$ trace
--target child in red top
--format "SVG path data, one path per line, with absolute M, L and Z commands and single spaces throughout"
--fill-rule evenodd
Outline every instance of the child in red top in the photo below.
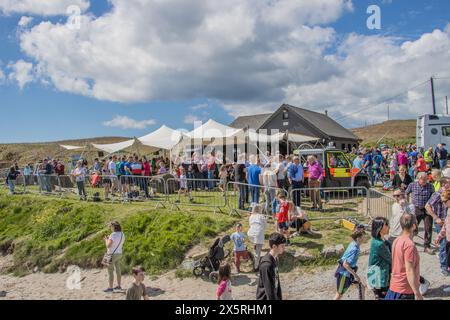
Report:
M 289 234 L 289 215 L 290 207 L 293 203 L 286 201 L 286 198 L 284 194 L 279 194 L 278 197 L 280 205 L 280 209 L 276 216 L 277 220 L 278 228 L 279 232 L 283 234 L 287 240 L 286 245 L 290 245 Z

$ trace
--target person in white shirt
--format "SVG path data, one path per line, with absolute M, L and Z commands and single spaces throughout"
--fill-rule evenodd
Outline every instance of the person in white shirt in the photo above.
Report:
M 85 182 L 87 171 L 83 164 L 82 160 L 78 160 L 76 168 L 73 170 L 72 174 L 75 178 L 78 190 L 79 195 L 81 200 L 86 200 L 87 198 L 86 192 L 85 189 Z
M 389 235 L 392 242 L 401 235 L 403 231 L 400 224 L 400 219 L 404 213 L 415 214 L 415 209 L 414 205 L 408 203 L 404 191 L 398 189 L 394 191 L 394 197 L 396 201 L 392 207 L 392 214 L 389 225 L 390 227 L 390 231 Z
M 111 177 L 112 189 L 111 189 L 113 197 L 115 194 L 115 192 L 119 192 L 119 181 L 117 175 L 117 156 L 115 155 L 109 158 L 108 169 L 110 173 Z
M 278 188 L 285 189 L 285 185 L 287 169 L 285 164 L 284 161 L 284 157 L 281 155 L 279 155 L 279 160 L 276 167 L 275 172 L 277 175 L 277 180 Z
M 277 180 L 277 176 L 273 170 L 272 171 L 272 166 L 270 162 L 265 165 L 265 167 L 262 176 L 262 180 L 264 188 L 265 196 L 266 200 L 265 209 L 267 215 L 271 214 L 271 206 L 275 198 L 276 192 L 278 187 Z
M 254 245 L 255 255 L 254 265 L 255 271 L 258 269 L 262 249 L 264 244 L 265 236 L 265 231 L 267 227 L 267 217 L 262 214 L 262 205 L 257 204 L 252 207 L 252 212 L 249 218 L 249 225 L 250 227 L 247 233 L 249 241 Z
M 105 244 L 107 249 L 107 253 L 112 255 L 112 262 L 108 267 L 109 285 L 108 289 L 104 290 L 105 293 L 111 293 L 115 291 L 122 291 L 121 284 L 121 269 L 120 265 L 123 252 L 123 245 L 125 241 L 125 236 L 122 230 L 121 226 L 118 221 L 114 221 L 110 223 L 112 234 L 104 238 Z M 114 280 L 114 271 L 115 269 L 117 280 L 117 287 L 113 288 Z

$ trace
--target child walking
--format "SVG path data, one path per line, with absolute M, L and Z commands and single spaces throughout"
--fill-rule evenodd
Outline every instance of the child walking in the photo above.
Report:
M 231 277 L 231 268 L 230 264 L 227 263 L 223 264 L 219 267 L 219 276 L 218 287 L 216 291 L 216 294 L 217 300 L 233 300 L 232 294 Z
M 244 260 L 248 259 L 248 253 L 247 248 L 244 242 L 245 240 L 245 235 L 242 231 L 243 226 L 239 222 L 236 226 L 236 232 L 231 235 L 231 237 L 230 237 L 234 244 L 234 249 L 235 263 L 237 271 L 237 273 L 240 273 L 240 261 L 242 257 Z
M 219 186 L 219 190 L 225 194 L 226 185 L 227 181 L 228 175 L 227 167 L 224 165 L 223 164 L 220 168 L 219 173 L 219 180 L 220 178 Z
M 176 203 L 180 203 L 180 198 L 182 194 L 186 195 L 191 203 L 193 202 L 193 199 L 189 190 L 187 178 L 185 169 L 182 167 L 180 167 L 180 174 L 179 181 L 180 187 L 178 193 L 178 198 L 176 202 Z
M 290 239 L 289 241 L 290 236 L 289 227 L 290 223 L 289 216 L 290 207 L 295 205 L 291 202 L 286 201 L 286 197 L 283 193 L 278 196 L 278 197 L 280 205 L 279 207 L 280 209 L 276 217 L 278 232 L 279 232 L 285 236 L 286 240 L 286 246 L 290 246 Z
M 143 282 L 145 276 L 144 271 L 142 267 L 138 266 L 138 267 L 133 268 L 132 272 L 134 279 L 133 283 L 127 291 L 126 296 L 126 300 L 149 300 L 149 298 L 146 292 L 146 287 Z
M 344 253 L 342 257 L 339 261 L 339 265 L 337 269 L 335 274 L 337 287 L 337 292 L 335 296 L 335 300 L 340 300 L 350 287 L 353 284 L 358 284 L 359 290 L 360 300 L 364 300 L 365 295 L 364 291 L 364 287 L 360 278 L 357 274 L 358 269 L 357 265 L 360 254 L 360 246 L 363 242 L 365 233 L 364 230 L 358 228 L 353 231 L 352 236 L 353 241 L 349 245 Z

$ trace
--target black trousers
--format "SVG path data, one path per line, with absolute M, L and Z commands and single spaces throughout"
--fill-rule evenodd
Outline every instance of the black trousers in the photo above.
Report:
M 292 190 L 294 190 L 293 193 L 293 201 L 295 206 L 300 207 L 301 205 L 301 190 L 299 190 L 303 188 L 303 182 L 299 181 L 292 181 Z
M 430 248 L 431 246 L 432 235 L 433 227 L 433 218 L 428 214 L 424 208 L 421 209 L 417 207 L 415 207 L 415 212 L 417 220 L 417 226 L 419 227 L 420 223 L 424 220 L 424 232 L 425 230 L 424 239 L 424 247 L 426 248 Z

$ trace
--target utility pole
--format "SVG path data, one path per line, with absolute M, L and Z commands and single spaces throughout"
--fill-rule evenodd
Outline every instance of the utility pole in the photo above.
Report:
M 436 109 L 435 98 L 434 85 L 434 81 L 433 77 L 430 78 L 431 88 L 432 99 L 433 107 L 433 115 L 436 115 Z
M 446 113 L 448 116 L 448 96 L 445 97 L 446 109 Z
M 387 119 L 389 122 L 390 118 L 390 105 L 388 105 L 387 108 Z

